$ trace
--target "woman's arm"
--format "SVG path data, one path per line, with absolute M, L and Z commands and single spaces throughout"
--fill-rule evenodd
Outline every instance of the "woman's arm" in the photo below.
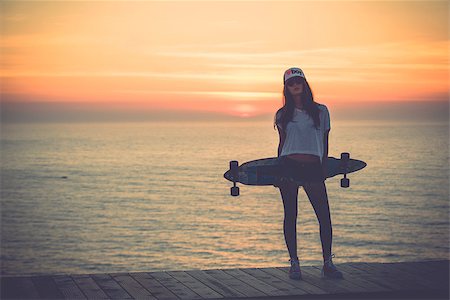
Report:
M 277 125 L 279 135 L 279 139 L 278 152 L 278 158 L 281 154 L 281 152 L 285 141 L 286 135 L 284 131 L 279 127 Z
M 327 174 L 327 161 L 329 149 L 329 134 L 330 130 L 327 130 L 324 134 L 324 140 L 323 138 L 324 146 L 324 151 L 322 159 L 322 165 L 325 178 Z
M 277 127 L 279 135 L 278 155 L 279 158 L 280 156 L 282 151 L 286 136 L 285 132 L 278 126 Z M 274 187 L 278 187 L 279 189 L 279 183 L 274 183 Z

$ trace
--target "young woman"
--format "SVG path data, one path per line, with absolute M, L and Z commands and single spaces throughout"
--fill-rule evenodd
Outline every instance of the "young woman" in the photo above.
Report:
M 322 276 L 330 278 L 342 278 L 342 274 L 334 265 L 332 261 L 332 227 L 325 181 L 325 173 L 328 154 L 328 140 L 330 128 L 330 118 L 327 106 L 316 103 L 313 98 L 313 94 L 302 70 L 298 68 L 289 68 L 284 74 L 284 106 L 276 112 L 275 121 L 279 134 L 278 156 L 282 166 L 282 171 L 286 178 L 294 178 L 299 181 L 304 182 L 303 187 L 313 207 L 320 226 L 320 234 L 324 264 L 322 270 Z M 282 180 L 277 186 L 280 190 L 284 208 L 284 235 L 290 258 L 291 266 L 289 274 L 290 279 L 301 279 L 301 273 L 299 261 L 297 254 L 297 233 L 296 229 L 299 185 L 290 180 Z

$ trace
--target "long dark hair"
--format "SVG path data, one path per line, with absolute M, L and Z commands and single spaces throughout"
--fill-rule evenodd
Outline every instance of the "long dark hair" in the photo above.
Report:
M 279 109 L 275 117 L 275 125 L 281 127 L 282 130 L 285 131 L 287 125 L 293 118 L 295 107 L 295 103 L 293 97 L 290 93 L 286 85 L 284 85 L 283 94 L 284 97 L 283 102 L 283 107 Z M 317 130 L 320 126 L 320 120 L 319 115 L 320 111 L 318 105 L 314 100 L 313 94 L 311 89 L 306 79 L 303 79 L 304 85 L 303 91 L 301 95 L 301 99 L 303 106 L 303 108 L 306 112 L 312 119 L 314 122 L 314 126 Z

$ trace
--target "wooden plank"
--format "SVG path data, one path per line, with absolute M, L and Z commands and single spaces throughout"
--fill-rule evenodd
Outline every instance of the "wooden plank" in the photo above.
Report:
M 282 296 L 286 295 L 286 293 L 269 284 L 266 283 L 246 273 L 241 269 L 226 269 L 228 270 L 224 270 L 224 272 L 234 277 L 259 290 L 265 294 L 269 296 Z
M 394 264 L 389 264 L 385 263 L 383 264 L 372 264 L 370 266 L 384 269 L 389 271 L 391 275 L 397 278 L 399 277 L 404 279 L 412 283 L 417 284 L 423 287 L 423 289 L 432 289 L 436 288 L 436 281 L 430 280 L 428 278 L 425 274 L 412 273 L 403 269 L 399 267 L 400 263 Z
M 386 265 L 393 265 L 397 268 L 404 271 L 414 275 L 426 276 L 433 275 L 436 271 L 437 273 L 437 269 L 431 266 L 424 264 L 425 265 L 420 265 L 416 263 L 407 262 L 405 263 L 386 263 Z
M 223 298 L 223 296 L 219 293 L 215 291 L 197 279 L 191 276 L 184 271 L 173 271 L 171 272 L 166 272 L 170 275 L 182 283 L 204 299 L 212 299 Z
M 126 290 L 126 292 L 136 299 L 143 299 L 156 300 L 157 298 L 152 295 L 151 292 L 146 289 L 137 281 L 127 273 L 112 273 L 114 274 L 110 274 L 115 281 Z
M 440 266 L 445 266 L 445 262 L 446 263 L 448 264 L 450 261 L 425 261 L 417 262 L 419 261 L 415 261 L 411 262 L 401 262 L 401 264 L 411 264 L 416 266 L 420 266 L 422 267 L 421 269 L 425 270 L 428 272 L 433 272 Z
M 71 277 L 81 290 L 88 299 L 107 299 L 109 298 L 106 294 L 94 280 L 88 275 L 72 275 Z
M 384 271 L 370 266 L 362 263 L 355 264 L 351 263 L 347 265 L 362 272 L 361 276 L 365 277 L 369 277 L 378 282 L 383 284 L 387 286 L 393 290 L 398 291 L 417 290 L 417 287 L 414 287 L 414 285 L 400 278 L 396 278 L 391 275 L 389 271 L 385 270 Z
M 59 290 L 56 285 L 51 276 L 38 276 L 34 277 L 31 277 L 32 280 L 35 286 L 38 291 L 40 298 L 49 299 L 62 299 L 63 295 Z
M 347 263 L 338 265 L 338 269 L 344 273 L 344 280 L 328 280 L 320 278 L 320 266 L 302 266 L 303 280 L 297 281 L 288 278 L 288 268 L 235 269 L 196 271 L 175 271 L 171 272 L 76 275 L 69 276 L 63 275 L 23 277 L 1 277 L 1 299 L 61 299 L 65 298 L 76 299 L 139 299 L 164 300 L 197 299 L 243 298 L 250 297 L 256 298 L 277 297 L 285 298 L 291 296 L 306 297 L 314 295 L 314 297 L 325 297 L 328 293 L 352 298 L 364 295 L 372 295 L 412 297 L 426 296 L 448 298 L 449 290 L 449 260 L 435 261 L 394 263 Z
M 304 272 L 308 272 L 312 275 L 319 277 L 324 280 L 326 281 L 330 281 L 337 284 L 342 287 L 354 293 L 367 292 L 365 288 L 355 284 L 349 280 L 349 278 L 336 279 L 324 278 L 321 277 L 321 271 L 322 267 L 318 267 L 314 266 L 315 267 L 306 267 Z
M 433 280 L 435 279 L 439 280 L 440 278 L 447 279 L 449 276 L 449 261 L 441 261 L 437 262 L 431 261 L 433 262 L 412 262 L 398 263 L 398 267 L 406 269 L 410 272 L 422 274 L 432 278 Z
M 343 274 L 345 279 L 346 279 L 353 283 L 362 287 L 368 292 L 386 292 L 390 291 L 390 289 L 386 287 L 367 280 L 359 276 L 355 276 L 352 272 L 348 271 L 348 269 L 343 267 L 343 264 L 339 264 L 338 268 Z
M 429 270 L 426 276 L 428 279 L 435 282 L 435 290 L 428 292 L 429 297 L 450 299 L 449 280 L 449 270 L 450 260 L 442 261 L 419 262 L 413 263 L 411 267 L 415 267 L 414 270 L 420 270 L 425 269 Z M 410 267 L 410 263 L 406 263 L 406 267 Z
M 201 297 L 193 291 L 180 282 L 165 272 L 151 272 L 150 275 L 152 276 L 167 288 L 180 299 L 201 299 Z
M 236 278 L 226 273 L 222 270 L 206 270 L 205 273 L 211 276 L 220 281 L 224 284 L 243 294 L 244 296 L 249 297 L 263 297 L 268 295 L 255 288 Z
M 303 280 L 294 280 L 290 279 L 287 273 L 277 268 L 264 268 L 263 271 L 268 273 L 279 279 L 304 291 L 305 291 L 306 294 L 317 295 L 327 294 L 328 293 L 318 287 L 307 282 Z
M 100 287 L 108 296 L 109 298 L 114 299 L 133 299 L 109 274 L 92 274 L 91 277 Z
M 140 272 L 136 273 L 130 273 L 130 276 L 134 278 L 137 281 L 144 287 L 149 291 L 150 291 L 153 296 L 160 300 L 178 300 L 178 297 L 167 288 L 154 278 L 148 273 L 143 272 Z
M 417 275 L 423 277 L 425 277 L 434 284 L 433 287 L 440 289 L 447 289 L 449 280 L 449 261 L 439 262 L 439 265 L 434 264 L 418 263 L 413 262 L 401 263 L 396 263 L 395 267 L 411 274 Z
M 208 274 L 204 271 L 198 270 L 190 270 L 192 271 L 187 271 L 186 273 L 200 281 L 226 298 L 230 298 L 245 297 L 245 295 L 228 286 L 219 280 Z
M 386 280 L 386 278 L 378 276 L 378 275 L 373 273 L 367 272 L 358 268 L 354 267 L 354 264 L 350 265 L 349 263 L 344 263 L 346 264 L 340 264 L 339 267 L 342 270 L 353 275 L 353 276 L 362 278 L 365 280 L 389 289 L 391 291 L 398 290 L 398 285 Z
M 318 277 L 315 273 L 311 273 L 307 270 L 314 267 L 304 266 L 301 268 L 302 272 L 302 280 L 311 284 L 319 288 L 324 291 L 328 294 L 339 294 L 348 293 L 351 291 L 341 286 L 332 280 L 325 280 L 320 277 L 320 274 Z M 288 267 L 285 267 L 281 268 L 277 268 L 285 272 L 286 276 L 288 276 L 289 269 Z
M 398 289 L 403 290 L 425 290 L 429 288 L 419 282 L 411 281 L 403 276 L 405 275 L 397 272 L 395 274 L 391 269 L 378 263 L 373 263 L 369 264 L 361 263 L 357 265 L 358 268 L 367 272 L 371 272 L 379 276 L 384 278 L 389 281 L 398 285 Z
M 249 269 L 242 269 L 244 272 L 274 287 L 275 287 L 286 295 L 304 295 L 307 293 L 299 288 L 298 288 L 293 285 L 281 280 L 277 277 L 273 276 L 273 275 L 263 271 L 263 269 L 258 269 L 253 268 Z
M 449 269 L 450 260 L 435 260 L 431 261 L 427 261 L 409 262 L 405 262 L 405 264 L 410 264 L 410 263 L 421 266 L 421 267 L 426 269 L 427 267 L 430 271 L 431 272 L 435 272 L 436 270 L 440 270 L 443 272 L 448 271 Z
M 0 278 L 0 299 L 39 299 L 39 293 L 30 277 L 6 277 L 4 278 Z
M 399 284 L 399 282 L 403 285 L 401 289 L 401 294 L 413 297 L 417 297 L 422 295 L 426 298 L 448 298 L 449 294 L 448 285 L 448 281 L 447 281 L 437 288 L 433 286 L 428 286 L 424 284 L 429 280 L 428 275 L 417 275 L 417 278 L 409 279 L 405 274 L 394 271 L 384 264 L 374 263 L 369 265 L 371 268 L 378 269 L 381 274 L 389 273 L 389 277 L 385 277 L 385 280 L 390 283 Z M 391 263 L 392 268 L 394 268 Z
M 56 275 L 52 277 L 58 288 L 64 296 L 64 298 L 69 299 L 87 299 L 86 297 L 78 286 L 75 282 L 70 276 L 66 275 Z

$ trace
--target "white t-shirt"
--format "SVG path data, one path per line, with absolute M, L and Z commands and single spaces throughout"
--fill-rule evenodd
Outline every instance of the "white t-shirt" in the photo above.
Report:
M 324 105 L 320 104 L 318 105 L 320 112 L 319 116 L 320 120 L 320 127 L 317 129 L 314 125 L 314 121 L 305 111 L 295 108 L 292 121 L 289 122 L 286 127 L 286 137 L 280 156 L 284 156 L 292 154 L 309 154 L 319 156 L 321 161 L 324 153 L 324 135 L 330 128 L 330 118 L 328 108 Z M 278 121 L 281 117 L 281 112 L 278 112 L 276 116 Z

